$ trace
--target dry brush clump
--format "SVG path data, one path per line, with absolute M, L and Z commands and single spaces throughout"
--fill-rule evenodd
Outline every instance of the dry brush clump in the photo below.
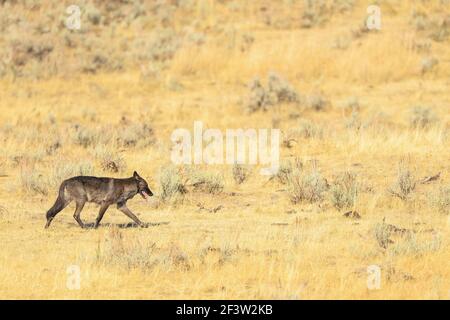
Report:
M 161 195 L 161 200 L 164 202 L 169 202 L 176 203 L 183 200 L 185 195 L 188 191 L 187 186 L 187 180 L 182 173 L 182 169 L 175 166 L 168 166 L 163 168 L 160 175 Z
M 203 192 L 211 194 L 217 194 L 222 192 L 224 188 L 224 180 L 223 176 L 219 173 L 212 172 L 208 172 L 197 170 L 192 170 L 190 174 L 189 180 L 190 184 L 194 188 L 194 192 Z
M 303 163 L 299 158 L 295 158 L 294 161 L 283 159 L 281 162 L 277 172 L 270 177 L 269 181 L 272 180 L 276 180 L 280 183 L 284 185 L 288 184 L 290 177 L 293 173 L 295 171 L 302 171 L 304 166 Z
M 428 196 L 429 200 L 431 206 L 436 208 L 439 212 L 443 214 L 450 215 L 450 186 L 440 186 L 438 190 L 433 192 L 430 192 Z
M 249 177 L 251 175 L 251 171 L 250 167 L 238 164 L 234 164 L 232 168 L 232 172 L 233 178 L 236 184 L 241 184 L 245 182 Z
M 170 165 L 162 169 L 160 177 L 161 193 L 161 200 L 164 202 L 168 202 L 174 204 L 181 202 L 185 199 L 185 195 L 191 192 L 195 193 L 198 192 L 210 194 L 218 194 L 222 192 L 225 185 L 223 176 L 221 173 L 201 170 L 195 167 Z
M 433 234 L 427 237 L 420 236 L 413 232 L 409 232 L 399 241 L 395 243 L 390 247 L 389 251 L 391 255 L 400 255 L 404 256 L 406 255 L 419 257 L 431 252 L 434 252 L 440 250 L 442 246 L 442 236 L 438 234 Z
M 356 173 L 347 171 L 338 175 L 333 182 L 330 187 L 330 200 L 332 204 L 335 208 L 339 210 L 346 209 L 350 209 L 354 208 L 359 192 L 360 187 L 358 182 Z
M 288 191 L 291 202 L 295 204 L 304 202 L 311 203 L 321 202 L 325 198 L 325 194 L 329 187 L 327 182 L 314 164 L 310 170 L 306 170 L 301 166 L 296 165 L 294 169 L 288 174 L 287 181 Z
M 334 180 L 330 184 L 327 180 L 320 172 L 317 167 L 316 162 L 313 162 L 311 169 L 306 169 L 302 162 L 297 158 L 293 161 L 283 161 L 277 173 L 269 180 L 276 179 L 281 183 L 287 185 L 287 191 L 292 203 L 319 203 L 325 201 L 329 202 L 335 208 L 340 211 L 344 209 L 354 209 L 362 188 L 360 180 L 355 172 L 347 171 L 341 173 L 335 176 Z M 359 214 L 351 212 L 357 217 Z
M 299 126 L 288 130 L 287 132 L 283 132 L 282 139 L 282 145 L 289 149 L 294 147 L 294 145 L 298 143 L 300 139 L 320 139 L 324 137 L 324 130 L 322 126 L 312 121 L 305 119 L 299 121 Z
M 329 100 L 323 95 L 321 94 L 315 94 L 308 96 L 306 99 L 306 107 L 315 111 L 322 111 L 326 109 L 330 104 Z
M 139 49 L 136 54 L 136 60 L 140 63 L 142 76 L 150 78 L 158 78 L 162 71 L 168 68 L 169 62 L 171 61 L 175 54 L 183 45 L 182 36 L 176 32 L 173 28 L 161 28 L 163 29 L 153 31 L 149 38 L 145 38 L 136 40 L 135 47 Z
M 424 36 L 429 38 L 435 41 L 440 42 L 446 41 L 450 36 L 450 14 L 441 13 L 437 14 L 430 14 L 423 12 L 425 11 L 413 10 L 411 17 L 411 23 L 418 32 Z
M 94 151 L 94 154 L 100 163 L 100 166 L 104 171 L 109 172 L 116 173 L 125 171 L 126 167 L 126 162 L 122 155 L 118 153 L 111 150 L 104 146 L 97 146 Z
M 437 58 L 433 57 L 424 57 L 421 61 L 421 71 L 422 75 L 427 73 L 433 71 L 439 63 L 439 61 Z
M 143 148 L 153 144 L 157 141 L 154 132 L 153 127 L 146 123 L 138 122 L 139 123 L 124 124 L 118 128 L 120 134 L 117 136 L 116 143 L 118 147 L 123 147 L 127 148 L 132 147 Z
M 301 120 L 299 126 L 298 130 L 296 131 L 299 135 L 301 137 L 305 139 L 319 139 L 323 138 L 324 134 L 324 130 L 323 127 L 316 123 L 312 121 L 308 120 Z
M 352 97 L 347 98 L 341 106 L 341 107 L 345 113 L 350 114 L 354 114 L 352 113 L 359 112 L 362 108 L 361 103 L 358 97 L 354 96 L 350 96 Z
M 320 26 L 327 22 L 335 13 L 344 13 L 352 10 L 354 6 L 354 0 L 331 0 L 333 1 L 325 0 L 304 0 L 304 6 L 301 17 L 301 28 L 311 28 L 316 26 Z
M 283 103 L 298 103 L 300 98 L 298 92 L 294 89 L 290 83 L 275 73 L 269 73 L 267 83 L 265 87 L 258 78 L 251 82 L 249 86 L 250 92 L 247 104 L 247 108 L 249 112 L 254 112 L 260 110 L 267 111 L 271 107 Z
M 379 246 L 385 249 L 394 241 L 391 240 L 392 232 L 392 228 L 390 228 L 388 224 L 386 224 L 383 219 L 383 223 L 378 223 L 374 226 L 373 231 L 375 238 L 378 243 Z
M 313 171 L 309 172 L 306 172 L 300 175 L 294 174 L 289 181 L 290 195 L 291 202 L 294 203 L 306 202 L 310 203 L 321 202 L 324 198 L 324 194 L 327 189 L 327 184 L 325 179 L 321 175 L 318 171 Z
M 421 129 L 428 128 L 437 121 L 437 118 L 431 108 L 420 106 L 418 106 L 411 109 L 410 118 L 410 123 L 411 127 Z
M 77 145 L 81 146 L 85 148 L 92 147 L 97 145 L 101 142 L 108 143 L 111 137 L 107 135 L 104 131 L 100 129 L 87 127 L 85 126 L 75 125 L 73 135 L 73 143 Z
M 71 131 L 72 139 L 73 143 L 81 146 L 85 148 L 92 148 L 101 145 L 113 144 L 118 148 L 143 148 L 152 145 L 156 142 L 156 137 L 152 126 L 144 122 L 138 122 L 120 121 L 114 128 L 110 126 L 98 126 L 74 125 Z
M 391 194 L 405 201 L 410 199 L 411 196 L 416 187 L 416 180 L 412 172 L 403 161 L 398 164 L 398 171 L 396 180 L 393 185 L 389 190 Z

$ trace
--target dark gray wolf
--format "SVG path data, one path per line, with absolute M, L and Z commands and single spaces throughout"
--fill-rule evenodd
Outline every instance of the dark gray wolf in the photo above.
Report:
M 47 222 L 44 228 L 48 228 L 56 215 L 62 210 L 73 200 L 76 204 L 76 208 L 74 213 L 74 217 L 80 227 L 85 228 L 85 226 L 80 218 L 80 214 L 86 202 L 92 202 L 100 205 L 100 209 L 94 225 L 97 228 L 104 214 L 110 205 L 117 204 L 117 208 L 139 225 L 143 227 L 147 226 L 139 220 L 126 206 L 127 201 L 139 193 L 143 198 L 148 200 L 153 194 L 149 188 L 147 182 L 135 171 L 132 177 L 123 179 L 119 179 L 103 177 L 81 176 L 73 177 L 62 182 L 59 190 L 59 194 L 53 206 L 46 213 Z

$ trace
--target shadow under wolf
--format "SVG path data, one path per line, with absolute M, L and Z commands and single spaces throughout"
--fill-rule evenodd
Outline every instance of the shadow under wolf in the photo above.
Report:
M 89 226 L 83 223 L 80 217 L 81 212 L 86 202 L 92 202 L 100 205 L 99 213 L 93 226 L 95 229 L 99 226 L 104 214 L 110 205 L 117 204 L 117 208 L 131 219 L 138 225 L 142 227 L 149 226 L 140 221 L 131 211 L 126 205 L 127 201 L 139 193 L 144 199 L 148 200 L 153 194 L 149 188 L 147 182 L 135 171 L 132 177 L 128 178 L 120 179 L 104 177 L 80 176 L 70 178 L 62 182 L 59 189 L 59 194 L 53 206 L 46 213 L 47 222 L 44 228 L 48 228 L 56 215 L 61 211 L 73 200 L 76 204 L 76 208 L 73 216 L 82 229 Z

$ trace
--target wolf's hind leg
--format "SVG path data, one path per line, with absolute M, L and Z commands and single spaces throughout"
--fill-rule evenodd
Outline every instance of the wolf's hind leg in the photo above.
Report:
M 63 196 L 58 196 L 57 200 L 56 200 L 54 205 L 47 211 L 46 215 L 47 221 L 45 227 L 47 229 L 50 225 L 55 216 L 61 211 L 69 204 L 71 200 L 66 199 L 65 200 Z
M 80 201 L 76 202 L 76 208 L 73 216 L 74 218 L 80 226 L 81 228 L 85 228 L 85 226 L 82 221 L 80 217 L 81 212 L 85 204 L 85 201 Z

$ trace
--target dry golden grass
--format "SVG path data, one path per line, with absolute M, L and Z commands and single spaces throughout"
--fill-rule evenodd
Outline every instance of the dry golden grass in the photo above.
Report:
M 360 28 L 369 2 L 358 0 L 350 11 L 331 14 L 327 23 L 308 29 L 299 28 L 303 1 L 254 1 L 234 7 L 218 1 L 196 1 L 193 6 L 176 11 L 171 22 L 175 30 L 182 30 L 188 17 L 192 17 L 196 28 L 206 35 L 207 41 L 199 46 L 186 44 L 179 49 L 157 77 L 147 76 L 138 62 L 126 61 L 121 71 L 101 70 L 94 74 L 65 73 L 71 67 L 58 64 L 59 71 L 44 77 L 16 77 L 8 73 L 0 81 L 0 140 L 3 148 L 0 157 L 0 288 L 0 298 L 127 299 L 207 299 L 448 299 L 450 294 L 449 203 L 444 190 L 450 183 L 450 38 L 440 42 L 431 40 L 411 25 L 411 13 L 414 8 L 430 15 L 450 15 L 449 4 L 444 1 L 399 1 L 380 1 L 382 12 L 382 30 L 353 37 L 352 30 Z M 220 194 L 190 191 L 182 203 L 173 204 L 160 202 L 162 169 L 170 165 L 171 131 L 181 127 L 191 129 L 195 120 L 202 120 L 208 128 L 271 128 L 275 123 L 284 133 L 291 132 L 297 143 L 280 149 L 282 161 L 300 159 L 308 168 L 312 162 L 331 184 L 341 172 L 354 171 L 360 182 L 360 190 L 352 209 L 361 214 L 361 219 L 347 218 L 332 206 L 328 193 L 321 203 L 291 203 L 287 186 L 258 174 L 258 168 L 241 184 L 234 183 L 232 166 L 200 167 L 223 175 L 224 189 Z M 45 213 L 56 198 L 58 184 L 68 173 L 79 172 L 81 166 L 83 171 L 98 176 L 129 177 L 134 169 L 147 179 L 156 196 L 150 206 L 137 196 L 128 205 L 144 221 L 156 224 L 146 229 L 126 227 L 130 220 L 111 206 L 98 230 L 81 230 L 72 217 L 72 204 L 58 215 L 49 230 L 44 230 Z M 302 97 L 321 95 L 331 102 L 324 111 L 311 110 L 304 105 L 280 104 L 267 111 L 245 113 L 245 102 L 249 93 L 247 85 L 255 76 L 265 80 L 271 71 L 287 79 Z M 388 192 L 396 184 L 399 162 L 407 166 L 416 180 L 441 172 L 439 180 L 424 184 L 419 182 L 405 201 Z M 424 127 L 411 125 L 411 112 L 416 105 L 430 108 L 436 119 Z M 136 25 L 121 25 L 112 46 L 129 37 L 136 37 L 134 28 L 141 28 L 143 35 L 155 26 L 149 21 Z M 367 286 L 367 267 L 371 265 L 381 266 L 381 289 L 369 290 Z M 69 290 L 67 268 L 78 264 L 81 272 L 81 290 Z M 386 239 L 392 241 L 384 249 L 376 232 L 387 224 L 403 228 L 408 232 L 395 232 Z M 323 130 L 320 136 L 294 135 L 305 119 Z M 432 70 L 422 73 L 422 60 L 430 55 L 440 61 Z M 83 210 L 82 220 L 93 222 L 98 209 L 90 205 Z M 431 52 L 425 53 L 415 50 L 417 41 L 431 41 Z M 360 110 L 354 113 L 347 107 L 353 96 L 359 100 Z M 242 49 L 243 35 L 250 35 L 255 39 L 252 44 Z M 53 53 L 63 60 L 71 51 L 64 48 Z M 105 158 L 120 163 L 116 171 L 105 163 Z M 344 49 L 335 48 L 337 38 L 347 44 Z M 31 11 L 27 15 L 38 21 L 38 13 Z M 26 8 L 12 7 L 17 14 Z

